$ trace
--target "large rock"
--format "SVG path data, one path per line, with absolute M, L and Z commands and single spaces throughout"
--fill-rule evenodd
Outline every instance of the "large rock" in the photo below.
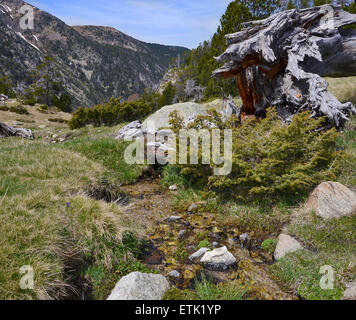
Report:
M 160 275 L 152 274 L 146 274 L 138 272 L 133 272 L 126 276 L 122 277 L 120 281 L 116 285 L 107 300 L 161 300 L 164 294 L 170 287 L 169 283 L 164 276 Z
M 278 241 L 274 254 L 275 259 L 278 260 L 282 258 L 287 254 L 299 250 L 303 249 L 302 245 L 296 240 L 290 236 L 285 234 L 280 234 L 278 238 Z
M 306 203 L 307 208 L 315 211 L 317 215 L 326 219 L 334 218 L 338 218 L 343 216 L 347 216 L 355 213 L 356 209 L 356 193 L 352 191 L 343 185 L 337 182 L 324 182 L 317 187 L 312 193 L 309 197 Z
M 154 122 L 155 126 L 155 131 L 164 128 L 169 128 L 170 126 L 169 121 L 169 117 L 172 112 L 176 110 L 179 111 L 179 115 L 187 122 L 192 118 L 201 115 L 207 115 L 206 105 L 199 104 L 192 102 L 187 102 L 183 103 L 180 103 L 166 106 L 162 108 L 153 114 L 144 121 L 143 125 L 146 129 L 149 122 Z
M 223 271 L 227 269 L 236 263 L 236 258 L 228 251 L 226 246 L 224 246 L 224 247 L 216 249 L 212 251 L 206 252 L 200 261 L 204 264 L 207 269 L 210 269 L 218 271 Z
M 134 121 L 120 129 L 117 133 L 117 135 L 115 139 L 131 139 L 139 137 L 143 137 L 144 132 L 143 132 L 142 128 L 142 124 L 141 121 Z

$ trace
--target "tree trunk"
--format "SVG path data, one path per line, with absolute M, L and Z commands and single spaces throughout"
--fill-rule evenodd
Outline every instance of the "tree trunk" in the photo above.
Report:
M 5 124 L 5 123 L 0 122 L 0 138 L 3 138 L 11 136 L 17 136 L 28 139 L 34 139 L 34 137 L 32 131 L 28 129 L 20 128 L 14 128 Z
M 326 116 L 330 126 L 342 127 L 351 112 L 356 113 L 354 106 L 350 103 L 341 104 L 327 89 L 329 84 L 320 76 L 347 76 L 356 75 L 356 30 L 342 28 L 345 26 L 356 23 L 356 16 L 343 11 L 341 6 L 326 6 L 297 10 L 290 10 L 278 13 L 264 20 L 247 23 L 244 30 L 226 36 L 229 47 L 220 57 L 216 58 L 219 62 L 225 62 L 224 66 L 214 72 L 214 76 L 227 78 L 237 76 L 237 86 L 243 102 L 242 113 L 264 116 L 267 108 L 276 105 L 278 114 L 288 122 L 295 113 L 306 110 L 311 110 L 313 116 Z

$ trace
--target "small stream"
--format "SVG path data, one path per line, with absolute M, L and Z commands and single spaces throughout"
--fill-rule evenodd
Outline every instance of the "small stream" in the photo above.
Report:
M 237 284 L 248 288 L 249 296 L 253 299 L 269 300 L 274 299 L 297 299 L 297 297 L 283 291 L 269 275 L 267 267 L 274 262 L 272 255 L 264 252 L 260 247 L 263 239 L 251 239 L 245 243 L 241 243 L 240 238 L 241 232 L 237 229 L 220 226 L 212 212 L 177 214 L 172 207 L 170 191 L 165 190 L 160 184 L 158 177 L 139 181 L 136 185 L 124 186 L 125 193 L 130 197 L 130 201 L 127 205 L 122 207 L 126 214 L 131 215 L 146 229 L 146 234 L 149 245 L 144 261 L 148 267 L 167 277 L 173 285 L 180 289 L 194 289 L 194 279 L 200 278 L 202 273 L 211 281 L 215 283 L 226 281 L 236 281 Z M 188 257 L 199 249 L 198 244 L 202 241 L 211 248 L 213 242 L 218 248 L 224 246 L 234 255 L 238 265 L 223 272 L 204 270 L 199 261 L 193 263 Z M 180 273 L 180 278 L 174 278 L 167 276 L 173 269 Z M 180 216 L 180 220 L 173 222 L 167 221 L 170 216 Z

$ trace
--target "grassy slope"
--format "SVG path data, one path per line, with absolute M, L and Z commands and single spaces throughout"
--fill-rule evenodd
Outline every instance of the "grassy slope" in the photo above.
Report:
M 79 278 L 94 288 L 95 292 L 90 296 L 103 299 L 113 287 L 120 275 L 115 273 L 119 269 L 142 269 L 142 266 L 129 259 L 125 262 L 126 250 L 121 241 L 122 232 L 127 229 L 134 230 L 138 227 L 121 214 L 117 206 L 88 198 L 83 192 L 88 185 L 95 185 L 104 177 L 114 183 L 131 181 L 140 173 L 137 168 L 130 168 L 123 162 L 122 155 L 123 145 L 114 141 L 108 134 L 113 132 L 116 128 L 91 129 L 86 128 L 74 132 L 71 141 L 61 144 L 52 144 L 45 138 L 55 133 L 64 137 L 68 129 L 55 124 L 42 130 L 35 130 L 36 140 L 32 141 L 16 138 L 0 139 L 0 217 L 3 222 L 0 226 L 0 299 L 34 299 L 63 298 L 66 294 L 75 297 L 75 283 Z M 22 265 L 31 265 L 35 273 L 35 286 L 33 291 L 19 289 L 20 274 L 19 270 Z M 76 273 L 69 270 L 76 268 Z

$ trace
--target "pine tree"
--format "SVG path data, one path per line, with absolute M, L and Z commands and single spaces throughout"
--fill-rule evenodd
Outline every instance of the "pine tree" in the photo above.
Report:
M 174 86 L 173 86 L 171 82 L 169 82 L 162 94 L 162 95 L 159 99 L 159 106 L 160 108 L 164 106 L 172 104 L 173 100 L 175 96 L 176 91 Z
M 24 102 L 28 104 L 33 105 L 37 102 L 38 103 L 45 103 L 48 107 L 53 105 L 65 112 L 71 112 L 71 107 L 72 101 L 70 96 L 67 92 L 62 81 L 61 80 L 61 76 L 58 70 L 54 60 L 51 56 L 46 56 L 42 62 L 37 67 L 35 71 L 32 76 L 34 80 L 33 84 L 25 90 Z
M 296 8 L 295 2 L 293 0 L 289 0 L 287 8 L 287 10 L 294 9 Z
M 7 76 L 3 76 L 1 77 L 0 78 L 0 94 L 3 94 L 12 98 L 14 98 L 16 95 L 12 88 L 12 83 L 11 79 Z
M 243 23 L 253 20 L 265 18 L 280 8 L 279 0 L 235 0 L 230 3 L 220 21 L 220 25 L 210 41 L 206 41 L 202 43 L 194 50 L 184 56 L 182 64 L 182 70 L 184 74 L 183 78 L 196 80 L 197 84 L 206 87 L 205 94 L 206 99 L 215 96 L 220 96 L 222 87 L 226 94 L 231 94 L 236 96 L 237 92 L 236 84 L 233 79 L 228 80 L 212 79 L 211 77 L 212 71 L 220 67 L 220 65 L 214 58 L 226 50 L 227 46 L 226 42 L 225 35 L 231 33 L 236 32 L 242 29 Z

